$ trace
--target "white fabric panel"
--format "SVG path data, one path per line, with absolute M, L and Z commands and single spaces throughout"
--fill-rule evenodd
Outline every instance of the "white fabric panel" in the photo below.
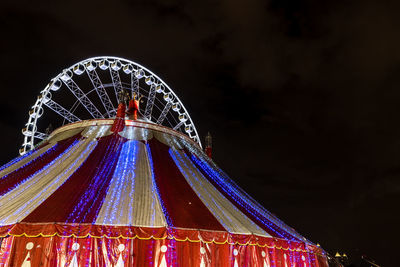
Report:
M 181 139 L 181 138 L 167 133 L 154 131 L 154 135 L 157 140 L 166 145 L 172 148 L 177 149 L 181 149 L 183 148 L 180 141 Z
M 38 172 L 32 177 L 13 190 L 0 197 L 0 225 L 7 225 L 16 223 L 20 221 L 24 218 L 51 195 L 54 192 L 77 170 L 86 159 L 95 147 L 98 142 L 87 139 L 84 141 L 79 141 L 57 157 L 43 169 Z
M 121 136 L 126 138 L 130 140 L 148 140 L 152 138 L 153 138 L 153 131 L 145 128 L 134 127 L 130 126 L 126 126 L 123 131 L 119 133 Z
M 256 234 L 269 237 L 271 236 L 257 225 L 238 209 L 215 188 L 202 174 L 193 164 L 183 151 L 175 150 L 170 149 L 170 152 L 173 156 L 175 162 L 181 171 L 182 174 L 205 205 L 228 232 L 239 234 Z
M 49 139 L 49 141 L 52 145 L 53 144 L 61 140 L 63 140 L 73 136 L 81 132 L 82 132 L 83 129 L 81 128 L 76 128 L 68 130 L 58 133 Z
M 91 138 L 97 138 L 110 135 L 113 133 L 110 131 L 112 126 L 110 125 L 97 125 L 95 126 L 89 126 L 84 129 L 82 133 L 82 136 L 87 137 L 91 136 Z M 95 132 L 97 133 L 95 135 L 91 135 Z
M 254 209 L 265 218 L 269 221 L 281 228 L 288 233 L 306 242 L 310 242 L 307 239 L 298 233 L 291 227 L 286 224 L 266 209 L 255 200 L 242 189 L 224 172 L 200 149 L 191 149 L 190 151 L 196 155 L 202 161 L 212 169 L 218 173 L 218 177 L 219 181 L 229 185 L 230 189 L 234 192 L 235 196 L 242 199 L 246 202 L 251 203 Z M 190 144 L 185 144 L 185 148 L 189 149 Z
M 109 225 L 127 225 L 151 227 L 162 227 L 167 225 L 153 182 L 151 169 L 146 150 L 146 145 L 139 141 L 132 140 L 126 142 L 123 146 L 113 177 L 110 183 L 108 191 L 96 221 L 96 224 Z
M 119 133 L 121 136 L 130 140 L 140 140 L 147 141 L 153 138 L 154 137 L 159 141 L 164 144 L 170 147 L 172 147 L 176 149 L 181 149 L 183 148 L 180 141 L 179 141 L 181 138 L 172 135 L 167 133 L 156 131 L 158 130 L 151 129 L 132 126 L 126 126 L 123 131 Z
M 49 149 L 55 145 L 53 144 L 49 144 L 45 146 L 32 153 L 32 154 L 26 157 L 12 165 L 0 171 L 0 179 L 6 175 L 7 175 L 28 163 L 28 162 L 32 161 L 41 155 Z
M 68 124 L 56 129 L 52 132 L 50 136 L 54 136 L 61 132 L 67 131 L 73 129 L 80 128 L 78 129 L 83 129 L 90 126 L 110 125 L 111 126 L 113 124 L 114 120 L 112 119 L 94 119 L 92 120 L 86 120 Z

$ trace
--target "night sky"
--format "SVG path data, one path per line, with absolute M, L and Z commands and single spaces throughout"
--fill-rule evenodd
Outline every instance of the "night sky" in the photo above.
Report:
M 365 254 L 385 266 L 397 266 L 400 214 L 400 37 L 399 1 L 316 1 L 260 0 L 238 1 L 160 1 L 144 0 L 140 1 L 39 1 L 2 1 L 0 8 L 1 34 L 0 50 L 1 56 L 0 72 L 1 86 L 0 122 L 2 143 L 0 163 L 4 163 L 15 157 L 22 142 L 21 130 L 28 119 L 28 112 L 38 94 L 50 80 L 65 68 L 88 57 L 106 55 L 123 57 L 138 62 L 156 73 L 171 86 L 187 108 L 201 136 L 210 131 L 214 139 L 214 159 L 241 187 L 268 209 L 313 242 L 318 243 L 330 253 L 343 252 L 355 258 Z

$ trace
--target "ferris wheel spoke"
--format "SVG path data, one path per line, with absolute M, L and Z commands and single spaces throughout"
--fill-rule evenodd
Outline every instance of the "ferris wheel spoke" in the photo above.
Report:
M 88 75 L 105 109 L 109 117 L 111 117 L 115 115 L 115 109 L 105 89 L 103 84 L 100 79 L 97 73 L 94 69 L 90 70 L 86 69 Z
M 91 115 L 94 118 L 104 118 L 104 117 L 96 107 L 85 94 L 82 90 L 71 78 L 63 79 L 64 84 L 65 84 L 83 106 Z
M 174 130 L 176 130 L 180 128 L 184 123 L 183 121 L 179 122 L 173 129 Z
M 110 68 L 110 72 L 114 89 L 116 98 L 118 101 L 118 98 L 119 92 L 123 90 L 122 84 L 120 78 L 118 70 L 114 70 L 111 66 Z
M 135 95 L 139 95 L 139 80 L 135 75 L 133 71 L 131 74 L 131 90 L 135 93 L 137 94 Z
M 79 121 L 82 119 L 80 119 L 76 116 L 61 106 L 61 105 L 50 99 L 43 104 L 47 106 L 47 107 L 51 109 L 62 117 L 66 120 L 72 123 L 73 122 Z
M 172 102 L 168 102 L 165 106 L 161 114 L 157 120 L 156 124 L 162 124 L 162 123 L 166 117 L 172 105 Z
M 154 104 L 155 95 L 156 95 L 155 85 L 153 83 L 150 88 L 145 111 L 144 116 L 146 118 L 150 120 L 151 120 L 151 115 Z

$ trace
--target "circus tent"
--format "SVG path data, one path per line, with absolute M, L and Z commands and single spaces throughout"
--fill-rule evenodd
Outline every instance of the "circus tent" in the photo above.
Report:
M 6 266 L 264 266 L 327 266 L 323 250 L 313 244 L 262 207 L 242 190 L 188 137 L 171 129 L 147 122 L 126 120 L 122 131 L 112 131 L 113 120 L 89 120 L 67 125 L 54 131 L 48 140 L 35 149 L 1 167 L 0 176 L 0 234 L 1 240 L 0 263 Z

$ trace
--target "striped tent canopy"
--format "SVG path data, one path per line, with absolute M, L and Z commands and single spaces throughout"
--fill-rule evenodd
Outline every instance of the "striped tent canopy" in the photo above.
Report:
M 11 161 L 0 168 L 0 266 L 201 266 L 283 266 L 327 266 L 325 252 L 313 244 L 260 205 L 233 182 L 201 149 L 198 145 L 185 135 L 168 128 L 144 121 L 125 120 L 121 131 L 113 131 L 114 119 L 79 121 L 56 129 L 47 140 L 28 153 Z

